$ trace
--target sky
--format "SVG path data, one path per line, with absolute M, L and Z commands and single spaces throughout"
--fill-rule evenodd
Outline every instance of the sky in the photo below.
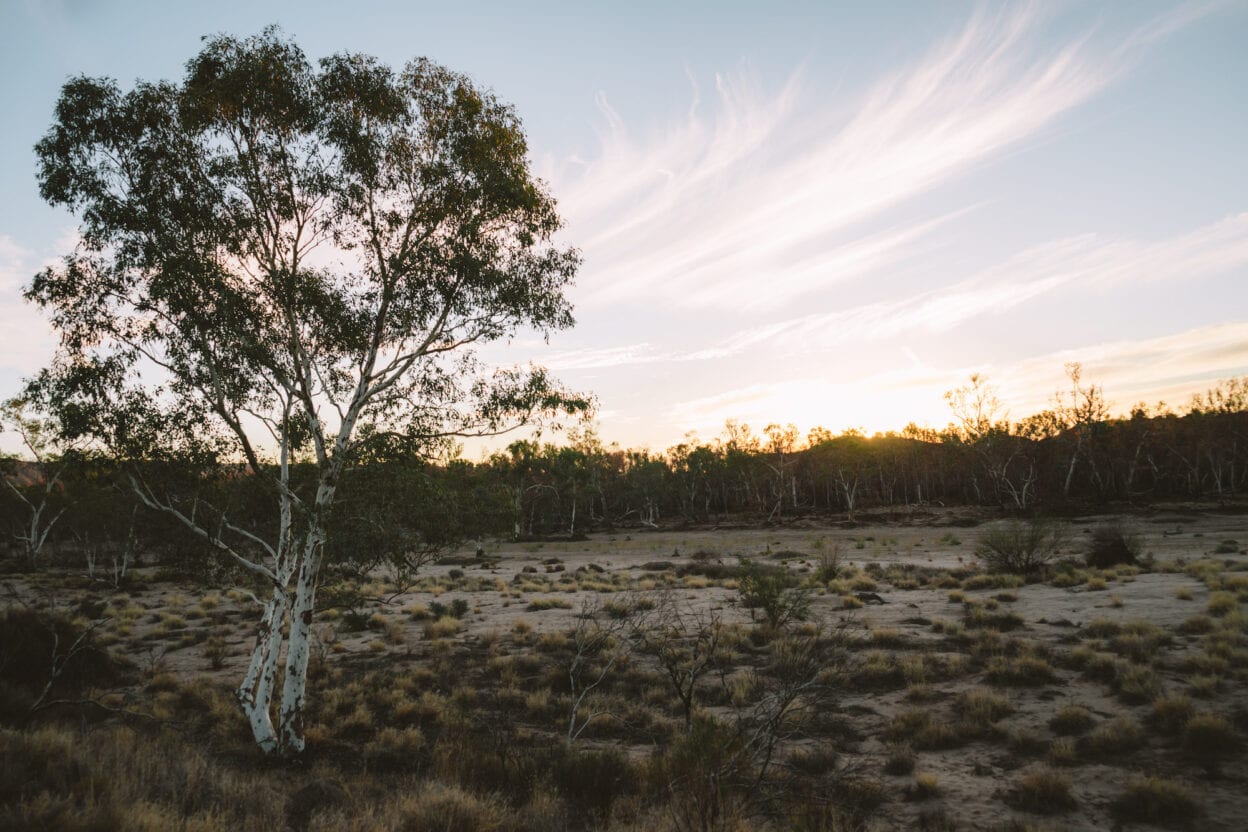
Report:
M 1072 360 L 1120 412 L 1139 402 L 1181 404 L 1220 379 L 1248 373 L 1248 38 L 1248 0 L 1006 3 L 690 2 L 681 3 L 151 2 L 144 0 L 2 0 L 0 18 L 0 398 L 10 395 L 51 356 L 56 337 L 19 292 L 38 269 L 72 247 L 76 218 L 38 198 L 33 146 L 49 127 L 59 87 L 73 75 L 175 80 L 208 33 L 250 34 L 277 22 L 313 59 L 342 51 L 367 52 L 395 66 L 422 55 L 465 73 L 515 106 L 525 125 L 534 170 L 549 184 L 566 222 L 560 241 L 579 247 L 585 260 L 572 292 L 578 325 L 545 341 L 522 334 L 485 352 L 490 361 L 544 363 L 569 387 L 597 395 L 602 438 L 661 451 L 692 431 L 707 440 L 733 418 L 762 430 L 769 422 L 875 432 L 916 424 L 943 427 L 951 418 L 942 394 L 976 372 L 987 375 L 1015 419 L 1047 407 Z

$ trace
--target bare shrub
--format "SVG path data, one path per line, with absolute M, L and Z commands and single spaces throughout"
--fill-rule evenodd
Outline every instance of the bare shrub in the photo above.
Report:
M 1053 560 L 1058 550 L 1065 542 L 1065 530 L 1061 525 L 1049 520 L 1037 517 L 1029 520 L 1011 519 L 980 534 L 976 550 L 977 555 L 992 572 L 1028 574 L 1039 571 Z

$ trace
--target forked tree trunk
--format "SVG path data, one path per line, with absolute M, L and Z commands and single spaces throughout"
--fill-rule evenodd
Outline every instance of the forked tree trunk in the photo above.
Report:
M 270 753 L 278 750 L 279 743 L 272 719 L 272 698 L 282 645 L 281 631 L 287 614 L 287 593 L 274 587 L 272 599 L 266 604 L 262 618 L 257 630 L 257 640 L 245 678 L 235 693 L 251 728 L 255 740 L 263 752 Z

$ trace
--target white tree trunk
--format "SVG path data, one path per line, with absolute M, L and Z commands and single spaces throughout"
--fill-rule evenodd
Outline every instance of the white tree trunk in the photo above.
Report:
M 285 593 L 274 587 L 273 597 L 267 604 L 257 632 L 257 641 L 247 673 L 236 693 L 258 746 L 266 753 L 276 751 L 279 745 L 271 714 L 272 695 L 278 669 L 282 638 L 281 631 L 286 614 L 287 603 Z
M 287 642 L 286 669 L 281 699 L 279 720 L 281 748 L 288 753 L 298 753 L 304 749 L 303 728 L 303 708 L 305 703 L 308 662 L 310 655 L 310 642 L 321 541 L 319 531 L 310 533 L 306 551 L 299 572 L 294 601 L 291 609 L 289 634 Z

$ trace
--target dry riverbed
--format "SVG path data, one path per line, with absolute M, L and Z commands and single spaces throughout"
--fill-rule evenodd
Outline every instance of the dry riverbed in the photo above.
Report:
M 565 677 L 577 644 L 572 632 L 588 608 L 607 621 L 675 607 L 726 629 L 714 661 L 695 691 L 696 709 L 729 724 L 760 697 L 749 686 L 768 672 L 771 645 L 780 637 L 740 603 L 740 558 L 786 570 L 809 594 L 809 614 L 782 627 L 800 638 L 825 639 L 838 658 L 818 713 L 801 714 L 777 741 L 771 770 L 847 784 L 837 798 L 862 807 L 855 817 L 868 829 L 1111 829 L 1119 826 L 1239 830 L 1248 814 L 1248 515 L 1169 511 L 1146 516 L 1082 518 L 1069 522 L 1059 566 L 1040 578 L 987 574 L 975 556 L 976 542 L 993 523 L 965 527 L 953 513 L 850 528 L 809 524 L 767 528 L 620 531 L 580 541 L 484 542 L 422 571 L 411 586 L 398 586 L 381 574 L 360 587 L 324 586 L 308 735 L 311 755 L 351 747 L 379 755 L 387 743 L 431 760 L 422 771 L 445 772 L 433 739 L 450 712 L 497 727 L 519 746 L 563 743 L 571 701 Z M 6 576 L 11 601 L 54 603 L 99 624 L 98 640 L 134 661 L 140 680 L 113 700 L 170 721 L 185 714 L 178 686 L 227 689 L 247 666 L 255 607 L 243 590 L 162 579 L 149 567 L 121 591 L 95 585 L 72 571 Z M 655 652 L 640 646 L 623 658 L 593 695 L 607 715 L 576 740 L 585 748 L 621 748 L 631 760 L 644 761 L 684 732 L 682 710 Z M 1138 539 L 1141 565 L 1098 570 L 1081 565 L 1092 530 L 1113 520 Z M 623 798 L 596 822 L 622 829 L 646 807 Z M 211 705 L 229 723 L 228 696 Z M 758 810 L 741 807 L 744 829 Z

